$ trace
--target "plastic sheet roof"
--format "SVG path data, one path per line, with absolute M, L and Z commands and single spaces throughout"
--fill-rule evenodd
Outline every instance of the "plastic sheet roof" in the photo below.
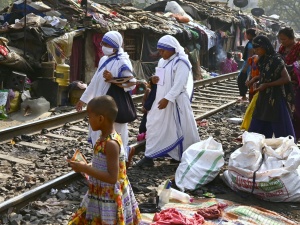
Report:
M 41 1 L 33 1 L 27 4 L 26 12 L 38 14 L 41 16 L 51 16 L 66 19 L 69 25 L 69 30 L 88 27 L 104 32 L 112 30 L 142 29 L 164 34 L 174 34 L 182 32 L 186 28 L 186 24 L 177 22 L 174 18 L 166 17 L 163 11 L 167 1 L 158 2 L 142 10 L 131 6 L 125 6 L 109 4 L 101 4 L 90 1 L 88 1 L 88 7 L 83 7 L 74 0 L 45 0 Z M 239 12 L 230 9 L 226 7 L 213 5 L 206 2 L 202 2 L 180 1 L 176 0 L 188 14 L 192 16 L 196 20 L 213 19 L 229 24 L 234 23 L 238 25 L 239 21 L 236 16 Z M 8 10 L 2 13 L 7 21 L 13 22 L 14 17 L 19 16 L 18 20 L 24 17 L 25 8 L 24 1 L 20 0 L 11 5 Z M 262 25 L 260 29 L 268 32 L 272 32 L 270 28 Z M 86 24 L 85 20 L 93 19 L 90 24 Z M 260 17 L 262 18 L 255 18 L 258 22 L 266 18 Z

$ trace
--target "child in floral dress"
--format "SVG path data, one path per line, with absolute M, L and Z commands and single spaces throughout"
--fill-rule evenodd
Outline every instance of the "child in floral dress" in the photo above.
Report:
M 89 189 L 82 202 L 81 206 L 73 216 L 68 225 L 80 225 L 84 224 L 103 225 L 109 224 L 112 225 L 135 225 L 139 224 L 141 218 L 137 202 L 126 174 L 126 165 L 124 151 L 120 135 L 114 129 L 113 124 L 117 114 L 117 106 L 113 99 L 108 95 L 93 98 L 88 104 L 87 109 L 90 124 L 93 130 L 101 130 L 101 135 L 94 147 L 94 153 L 92 161 L 92 166 L 86 164 L 82 162 L 69 161 L 70 165 L 75 172 L 81 172 L 89 175 Z

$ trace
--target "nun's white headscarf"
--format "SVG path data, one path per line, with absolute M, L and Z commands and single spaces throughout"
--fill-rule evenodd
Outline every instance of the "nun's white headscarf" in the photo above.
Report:
M 118 76 L 121 76 L 121 73 L 126 70 L 128 70 L 132 72 L 132 65 L 130 61 L 129 56 L 124 50 L 122 47 L 123 43 L 123 39 L 121 34 L 117 31 L 110 31 L 106 33 L 105 34 L 102 39 L 102 42 L 104 42 L 112 47 L 112 48 L 117 49 L 116 55 L 114 56 L 117 60 L 118 62 L 116 66 L 118 67 Z M 106 63 L 103 63 L 103 65 L 101 65 L 100 70 L 104 67 Z
M 163 49 L 171 51 L 175 51 L 175 52 L 179 58 L 179 60 L 181 60 L 191 69 L 192 66 L 188 58 L 188 56 L 185 52 L 184 49 L 177 40 L 177 39 L 170 35 L 166 35 L 162 37 L 158 40 L 157 47 L 159 49 Z
M 105 34 L 102 39 L 102 41 L 108 44 L 112 47 L 116 49 L 122 48 L 123 40 L 122 36 L 119 32 L 115 31 L 110 31 L 106 33 Z

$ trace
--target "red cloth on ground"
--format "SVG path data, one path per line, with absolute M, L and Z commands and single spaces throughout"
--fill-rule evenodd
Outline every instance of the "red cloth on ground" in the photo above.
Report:
M 156 213 L 153 219 L 154 222 L 150 224 L 153 225 L 199 225 L 204 223 L 204 218 L 199 214 L 195 213 L 195 214 L 192 218 L 188 218 L 179 212 L 174 208 L 170 208 L 164 210 L 159 213 Z
M 222 213 L 222 208 L 223 210 L 226 206 L 227 208 L 227 204 L 218 203 L 218 204 L 208 207 L 202 208 L 197 211 L 197 215 L 198 214 L 202 216 L 206 219 L 216 219 L 220 217 Z

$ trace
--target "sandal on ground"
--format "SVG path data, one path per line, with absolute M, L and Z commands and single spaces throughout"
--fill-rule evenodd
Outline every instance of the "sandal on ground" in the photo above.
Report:
M 158 204 L 152 203 L 142 203 L 140 204 L 139 205 L 139 209 L 141 213 L 153 213 L 160 212 L 161 210 L 159 206 L 156 205 Z
M 172 158 L 171 160 L 170 158 L 170 164 L 180 164 L 180 161 L 176 160 Z
M 154 166 L 154 162 L 152 158 L 143 157 L 145 158 L 141 159 L 138 163 L 133 166 L 137 167 L 152 167 Z
M 208 121 L 204 119 L 205 120 L 198 121 L 200 120 L 196 121 L 196 122 L 198 126 L 204 127 L 208 126 Z

